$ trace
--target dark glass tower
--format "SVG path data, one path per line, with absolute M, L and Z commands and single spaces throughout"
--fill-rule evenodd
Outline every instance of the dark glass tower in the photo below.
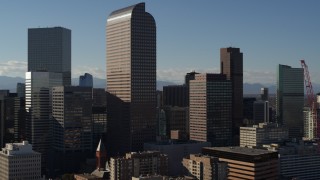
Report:
M 142 150 L 144 142 L 155 140 L 156 128 L 156 25 L 153 16 L 146 12 L 144 3 L 140 3 L 135 5 L 118 10 L 111 13 L 107 20 L 107 90 L 110 96 L 116 96 L 111 99 L 120 101 L 112 103 L 108 101 L 110 114 L 110 125 L 115 132 L 110 132 L 114 143 L 116 143 L 115 147 L 122 148 L 117 152 L 135 151 Z
M 28 71 L 30 72 L 43 71 L 59 73 L 63 73 L 63 85 L 71 85 L 71 30 L 61 27 L 54 27 L 50 28 L 32 28 L 28 29 Z
M 230 47 L 226 48 L 221 48 L 220 51 L 221 73 L 226 75 L 228 80 L 231 80 L 232 84 L 232 115 L 233 129 L 234 143 L 236 146 L 239 142 L 239 129 L 242 124 L 243 120 L 243 55 L 240 51 L 240 48 L 235 48 Z
M 277 97 L 276 101 L 277 115 L 277 123 L 284 125 L 288 128 L 289 132 L 289 138 L 296 138 L 301 139 L 303 136 L 303 118 L 304 96 L 304 72 L 303 68 L 293 68 L 289 66 L 285 65 L 280 65 L 279 63 L 277 74 Z

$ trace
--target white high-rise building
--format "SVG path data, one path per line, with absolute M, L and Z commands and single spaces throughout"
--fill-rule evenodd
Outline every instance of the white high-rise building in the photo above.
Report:
M 51 97 L 51 88 L 55 86 L 62 86 L 63 82 L 62 73 L 44 72 L 27 72 L 26 75 L 26 114 L 26 136 L 28 141 L 33 145 L 33 149 L 42 154 L 42 162 L 45 163 L 47 152 L 50 146 L 51 138 L 50 131 Z
M 27 142 L 29 141 L 24 141 L 21 143 L 7 143 L 5 147 L 0 152 L 0 179 L 2 180 L 9 179 L 19 179 L 38 180 L 42 179 L 41 176 L 41 154 L 32 150 L 32 145 Z

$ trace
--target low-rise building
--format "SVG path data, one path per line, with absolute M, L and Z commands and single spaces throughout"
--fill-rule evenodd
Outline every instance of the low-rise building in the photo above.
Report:
M 301 141 L 297 142 L 289 142 L 282 144 L 278 144 L 264 145 L 271 151 L 278 151 L 279 155 L 280 174 L 283 179 L 293 179 L 293 178 L 306 180 L 310 180 L 319 179 L 320 175 L 320 154 L 318 150 L 318 145 L 313 141 Z
M 259 125 L 254 125 L 251 127 L 240 127 L 240 146 L 243 147 L 251 147 L 249 148 L 256 147 L 261 147 L 265 144 L 276 143 L 282 142 L 288 139 L 288 131 L 286 128 L 278 126 L 278 124 L 274 123 L 259 123 Z
M 278 179 L 278 152 L 272 152 L 267 150 L 259 149 L 255 149 L 244 147 L 207 147 L 202 149 L 202 153 L 209 156 L 217 157 L 220 161 L 228 163 L 228 172 L 227 179 Z
M 190 155 L 191 154 L 197 154 L 201 153 L 202 148 L 205 147 L 211 147 L 211 143 L 209 142 L 189 141 L 171 140 L 167 140 L 165 141 L 153 142 L 144 144 L 144 150 L 147 151 L 159 151 L 164 154 L 168 155 L 168 162 L 169 172 L 168 172 L 170 176 L 180 176 L 184 174 L 183 171 L 183 166 L 181 162 L 182 162 L 183 158 Z
M 227 178 L 227 163 L 225 162 L 220 162 L 218 158 L 199 154 L 191 154 L 188 158 L 184 158 L 182 162 L 184 167 L 185 167 L 187 172 L 188 176 L 195 177 L 196 179 L 207 180 L 213 180 L 211 179 L 218 180 L 222 180 Z
M 19 179 L 38 180 L 42 179 L 41 174 L 41 154 L 32 150 L 32 145 L 27 142 L 29 141 L 24 141 L 21 143 L 7 143 L 0 153 L 0 179 Z
M 110 159 L 110 179 L 113 180 L 131 180 L 132 177 L 139 177 L 142 175 L 167 175 L 168 173 L 168 156 L 157 151 L 147 151 L 143 152 L 138 152 L 140 153 L 134 152 L 128 153 L 123 157 L 114 157 Z

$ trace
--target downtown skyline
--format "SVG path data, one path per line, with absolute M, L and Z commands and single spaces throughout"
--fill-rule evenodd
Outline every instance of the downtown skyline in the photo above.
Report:
M 320 83 L 320 73 L 316 71 L 319 66 L 320 51 L 317 51 L 319 39 L 318 33 L 320 29 L 320 23 L 316 19 L 320 14 L 317 10 L 320 6 L 320 2 L 312 1 L 304 3 L 298 1 L 238 2 L 234 1 L 222 2 L 201 1 L 201 3 L 193 1 L 163 1 L 159 2 L 151 1 L 145 1 L 147 5 L 147 10 L 153 12 L 158 27 L 157 36 L 157 80 L 164 80 L 176 83 L 182 83 L 185 74 L 193 70 L 203 73 L 208 72 L 219 73 L 219 48 L 231 46 L 241 48 L 244 55 L 244 82 L 253 83 L 276 84 L 276 68 L 279 63 L 295 67 L 301 67 L 299 60 L 305 59 L 311 74 L 312 83 Z M 0 8 L 0 18 L 2 26 L 0 30 L 0 75 L 24 77 L 24 74 L 27 70 L 27 28 L 62 26 L 72 30 L 72 77 L 77 77 L 86 72 L 91 73 L 94 77 L 105 78 L 105 43 L 106 39 L 105 30 L 107 19 L 112 10 L 131 5 L 142 1 L 126 1 L 122 2 L 112 1 L 106 2 L 102 1 L 92 2 L 83 1 L 53 2 L 43 2 L 34 0 L 27 2 L 5 2 Z

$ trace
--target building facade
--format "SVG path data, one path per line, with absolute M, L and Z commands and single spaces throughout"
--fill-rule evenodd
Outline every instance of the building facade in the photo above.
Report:
M 16 179 L 40 180 L 41 180 L 41 154 L 32 150 L 32 145 L 27 142 L 29 141 L 24 141 L 21 143 L 8 143 L 0 152 L 0 179 L 9 179 L 7 180 Z
M 189 111 L 190 133 L 190 140 L 194 140 L 198 141 L 209 142 L 214 146 L 228 146 L 232 144 L 232 85 L 231 81 L 227 80 L 225 75 L 219 74 L 196 74 L 195 79 L 190 81 L 190 104 Z
M 189 139 L 189 108 L 187 107 L 179 107 L 165 106 L 164 109 L 166 117 L 167 127 L 167 133 L 165 134 L 170 134 L 171 131 L 178 130 L 180 135 L 178 139 L 182 139 L 186 140 Z
M 188 87 L 185 85 L 171 85 L 169 86 L 164 86 L 163 89 L 163 105 L 165 106 L 169 106 L 188 107 Z
M 282 127 L 278 126 L 278 124 L 265 123 L 261 123 L 258 125 L 254 125 L 251 127 L 240 127 L 240 145 L 241 147 L 260 148 L 265 144 L 275 143 L 279 143 L 283 142 L 288 139 L 288 132 L 287 128 Z
M 297 179 L 310 180 L 319 179 L 320 173 L 318 170 L 320 167 L 320 156 L 317 143 L 316 145 L 314 141 L 301 141 L 297 142 L 288 142 L 284 144 L 272 144 L 267 148 L 271 151 L 279 152 L 279 161 L 280 179 Z
M 313 119 L 313 114 L 310 109 L 309 107 L 304 107 L 303 113 L 304 121 L 304 135 L 303 137 L 310 140 L 316 138 L 317 136 L 316 131 L 317 133 L 317 124 Z
M 71 85 L 71 30 L 61 27 L 52 27 L 48 28 L 32 28 L 28 29 L 28 72 L 44 71 L 48 72 L 63 73 L 63 85 Z
M 277 119 L 278 123 L 284 125 L 288 128 L 289 132 L 289 138 L 296 138 L 301 139 L 303 136 L 303 119 L 304 97 L 304 72 L 303 68 L 293 68 L 289 66 L 285 65 L 279 65 L 277 73 L 277 97 L 276 101 L 277 115 Z
M 278 152 L 271 152 L 267 150 L 247 148 L 245 147 L 229 147 L 207 147 L 202 149 L 203 154 L 219 158 L 219 162 L 220 161 L 228 163 L 228 172 L 227 179 L 278 179 L 279 174 L 278 169 Z
M 90 87 L 68 86 L 58 86 L 52 88 L 52 108 L 53 130 L 53 147 L 57 150 L 63 152 L 86 151 L 91 151 L 92 149 L 92 90 Z
M 253 119 L 255 124 L 264 123 L 268 123 L 269 121 L 269 103 L 268 101 L 264 101 L 260 100 L 261 101 L 255 101 L 253 104 Z
M 106 89 L 110 95 L 115 96 L 113 99 L 119 101 L 113 103 L 119 104 L 118 109 L 112 105 L 108 106 L 111 113 L 115 113 L 118 115 L 110 114 L 113 119 L 107 119 L 118 122 L 110 123 L 113 129 L 117 129 L 114 135 L 109 135 L 113 138 L 117 137 L 116 145 L 113 147 L 122 147 L 117 152 L 123 153 L 125 152 L 142 150 L 144 142 L 155 140 L 156 132 L 156 41 L 156 26 L 155 21 L 152 15 L 145 11 L 145 3 L 140 3 L 135 5 L 114 11 L 109 16 L 107 20 L 107 85 Z M 116 115 L 120 118 L 115 118 Z
M 87 73 L 84 73 L 86 74 L 80 76 L 79 79 L 79 86 L 82 87 L 91 87 L 92 89 L 93 85 L 93 78 L 91 74 Z
M 26 99 L 25 103 L 26 113 L 26 137 L 29 142 L 33 144 L 33 149 L 42 154 L 42 168 L 45 168 L 47 153 L 50 147 L 52 141 L 50 116 L 52 111 L 51 106 L 51 88 L 55 86 L 61 86 L 63 83 L 62 73 L 44 72 L 26 72 Z
M 152 142 L 144 144 L 144 150 L 147 151 L 159 151 L 163 154 L 167 154 L 168 158 L 169 176 L 178 176 L 183 175 L 184 171 L 184 169 L 182 163 L 181 163 L 184 157 L 188 156 L 190 154 L 197 154 L 201 153 L 201 149 L 204 147 L 210 147 L 212 143 L 208 142 L 188 141 L 172 140 L 170 140 L 166 141 L 161 141 L 152 143 Z
M 186 169 L 188 175 L 200 180 L 220 180 L 227 179 L 227 174 L 228 170 L 226 162 L 220 162 L 218 158 L 199 154 L 190 154 L 189 158 L 184 158 L 182 162 L 183 165 Z
M 110 179 L 113 180 L 131 180 L 133 176 L 134 177 L 138 177 L 142 175 L 167 175 L 168 173 L 168 159 L 167 155 L 161 153 L 156 151 L 144 151 L 146 152 L 136 153 L 134 152 L 128 153 L 123 157 L 114 157 L 110 159 Z
M 231 80 L 232 84 L 232 118 L 233 128 L 234 144 L 238 144 L 239 143 L 235 141 L 238 141 L 239 129 L 242 124 L 243 120 L 243 53 L 240 52 L 240 48 L 237 48 L 230 47 L 226 48 L 221 48 L 220 51 L 221 74 L 225 74 L 226 75 L 228 80 Z

